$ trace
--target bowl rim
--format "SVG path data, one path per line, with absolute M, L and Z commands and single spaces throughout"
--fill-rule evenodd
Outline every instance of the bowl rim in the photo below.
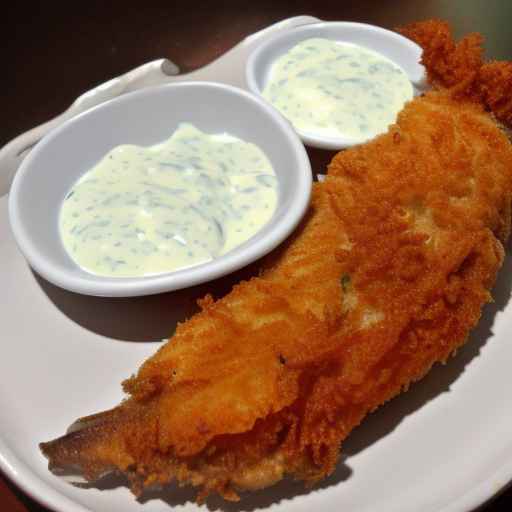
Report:
M 128 297 L 149 295 L 186 288 L 212 280 L 235 271 L 257 260 L 278 246 L 296 227 L 304 215 L 309 204 L 312 187 L 312 174 L 310 161 L 304 146 L 296 133 L 288 122 L 272 107 L 266 102 L 252 93 L 227 84 L 210 81 L 186 81 L 188 82 L 169 83 L 146 88 L 124 94 L 94 107 L 68 120 L 41 139 L 22 163 L 15 176 L 8 196 L 8 210 L 10 225 L 17 245 L 32 268 L 45 279 L 62 288 L 82 294 L 105 297 Z M 54 261 L 43 256 L 31 237 L 30 229 L 26 229 L 20 211 L 20 197 L 34 162 L 37 162 L 39 151 L 57 138 L 70 127 L 106 108 L 113 104 L 129 103 L 135 98 L 151 95 L 161 91 L 188 88 L 220 89 L 227 93 L 253 103 L 268 116 L 289 143 L 299 165 L 293 166 L 295 190 L 290 205 L 279 220 L 271 220 L 265 225 L 269 230 L 263 237 L 250 239 L 243 244 L 217 259 L 201 264 L 172 272 L 138 277 L 106 277 L 90 274 L 90 279 L 86 271 L 74 274 Z
M 248 87 L 251 92 L 267 101 L 263 96 L 256 77 L 255 68 L 256 63 L 263 53 L 273 46 L 283 41 L 294 38 L 296 34 L 306 33 L 331 27 L 343 29 L 361 29 L 388 37 L 416 52 L 421 55 L 421 49 L 415 42 L 396 32 L 373 24 L 348 21 L 321 21 L 313 23 L 297 26 L 285 32 L 279 33 L 274 35 L 258 46 L 251 52 L 246 62 L 245 71 L 245 76 Z M 328 150 L 337 150 L 346 149 L 367 142 L 366 140 L 357 140 L 346 137 L 331 137 L 319 135 L 315 135 L 311 132 L 306 132 L 297 128 L 294 128 L 303 142 L 308 146 Z M 422 82 L 418 79 L 418 85 L 423 86 Z M 353 43 L 349 39 L 342 42 Z M 400 63 L 393 61 L 397 65 L 402 67 Z M 273 61 L 265 66 L 272 66 Z M 415 82 L 409 77 L 414 87 Z

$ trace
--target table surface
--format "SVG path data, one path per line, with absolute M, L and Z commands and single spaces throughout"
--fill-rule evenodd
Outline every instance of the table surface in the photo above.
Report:
M 94 86 L 150 60 L 166 57 L 177 63 L 182 71 L 189 71 L 207 64 L 248 35 L 272 23 L 294 15 L 309 14 L 325 20 L 347 20 L 371 23 L 391 28 L 413 21 L 434 17 L 446 19 L 451 23 L 457 36 L 476 30 L 485 36 L 487 56 L 496 59 L 512 59 L 512 2 L 508 0 L 381 0 L 295 2 L 259 1 L 250 3 L 219 0 L 215 2 L 194 2 L 193 8 L 186 9 L 187 2 L 154 2 L 150 5 L 116 1 L 79 3 L 69 2 L 63 7 L 59 2 L 21 3 L 3 9 L 4 31 L 0 53 L 4 67 L 1 88 L 3 121 L 0 125 L 0 147 L 19 134 L 53 117 L 65 109 L 78 95 Z M 0 473 L 0 510 L 11 512 L 47 512 Z M 481 508 L 486 512 L 512 509 L 512 487 Z M 317 150 L 309 153 L 316 169 L 323 169 L 333 154 Z

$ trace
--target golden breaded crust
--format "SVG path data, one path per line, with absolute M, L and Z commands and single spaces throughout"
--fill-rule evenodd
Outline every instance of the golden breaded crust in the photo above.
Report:
M 506 61 L 498 61 L 484 62 L 482 45 L 483 37 L 477 33 L 467 35 L 460 42 L 455 42 L 449 24 L 441 20 L 429 20 L 422 22 L 414 23 L 398 29 L 402 34 L 418 43 L 423 49 L 422 62 L 427 69 L 430 82 L 438 89 L 449 88 L 451 95 L 459 99 L 465 98 L 485 106 L 501 122 L 507 127 L 512 128 L 512 62 Z

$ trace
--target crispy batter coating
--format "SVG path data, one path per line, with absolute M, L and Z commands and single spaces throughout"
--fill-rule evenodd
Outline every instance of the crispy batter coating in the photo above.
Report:
M 486 63 L 483 59 L 482 36 L 477 33 L 469 34 L 456 44 L 453 38 L 450 27 L 444 20 L 429 20 L 422 22 L 414 23 L 402 28 L 398 29 L 402 34 L 418 43 L 423 49 L 422 62 L 427 69 L 430 82 L 437 88 L 448 88 L 453 96 L 460 99 L 465 97 L 482 104 L 495 115 L 498 120 L 508 127 L 512 127 L 512 62 L 506 61 L 494 61 Z
M 410 102 L 387 133 L 367 144 L 338 154 L 329 166 L 327 181 L 315 185 L 311 209 L 292 239 L 267 259 L 261 275 L 236 286 L 231 293 L 216 302 L 208 295 L 201 303 L 203 310 L 178 328 L 175 335 L 123 385 L 130 397 L 113 410 L 80 420 L 66 436 L 40 445 L 54 470 L 73 465 L 90 481 L 111 470 L 123 471 L 130 478 L 134 492 L 174 480 L 200 487 L 200 498 L 214 491 L 234 501 L 238 490 L 262 488 L 288 475 L 313 483 L 334 470 L 342 441 L 366 415 L 423 376 L 436 361 L 444 361 L 461 344 L 478 321 L 504 257 L 503 244 L 510 232 L 512 191 L 512 147 L 504 133 L 479 104 L 445 91 L 433 92 Z
M 483 40 L 481 34 L 475 33 L 466 35 L 460 42 L 456 43 L 453 38 L 449 24 L 444 21 L 435 19 L 424 22 L 413 23 L 399 30 L 403 35 L 416 42 L 423 48 L 422 63 L 428 70 L 431 83 L 438 87 L 453 87 L 462 83 L 472 82 L 483 64 L 483 50 L 481 45 Z

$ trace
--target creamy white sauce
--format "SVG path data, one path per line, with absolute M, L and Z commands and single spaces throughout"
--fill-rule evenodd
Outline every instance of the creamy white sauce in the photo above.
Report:
M 373 51 L 354 44 L 319 38 L 313 38 L 301 42 L 277 59 L 273 65 L 262 95 L 272 104 L 299 130 L 318 135 L 336 138 L 343 137 L 359 141 L 371 139 L 376 135 L 385 132 L 405 103 L 413 97 L 413 87 L 407 76 L 399 66 L 387 58 Z
M 152 147 L 125 145 L 114 148 L 74 185 L 62 204 L 59 221 L 61 238 L 65 248 L 73 260 L 86 271 L 102 276 L 131 277 L 163 273 L 207 262 L 228 252 L 256 234 L 275 212 L 278 196 L 278 182 L 271 164 L 261 149 L 255 145 L 226 134 L 208 135 L 190 124 L 181 124 L 168 141 Z

